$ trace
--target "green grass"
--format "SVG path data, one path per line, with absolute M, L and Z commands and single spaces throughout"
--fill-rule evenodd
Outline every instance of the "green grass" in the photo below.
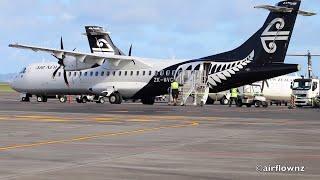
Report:
M 4 83 L 0 83 L 0 92 L 15 92 L 9 85 L 9 84 Z

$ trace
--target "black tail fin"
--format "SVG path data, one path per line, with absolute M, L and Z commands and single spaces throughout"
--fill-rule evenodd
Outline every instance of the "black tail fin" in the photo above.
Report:
M 121 50 L 116 47 L 110 37 L 108 32 L 105 31 L 102 27 L 96 26 L 85 26 L 86 32 L 86 34 L 88 38 L 90 48 L 92 53 L 111 53 L 115 55 L 124 55 L 124 54 Z
M 251 37 L 243 44 L 239 47 L 231 51 L 215 55 L 202 58 L 203 59 L 209 59 L 221 61 L 232 61 L 246 58 L 250 54 L 254 51 L 254 56 L 253 60 L 256 63 L 260 63 L 262 64 L 275 62 L 279 63 L 283 63 L 285 58 L 295 23 L 300 6 L 301 2 L 299 0 L 280 1 L 276 6 L 261 6 L 257 7 L 267 9 L 271 11 L 266 21 L 262 27 Z

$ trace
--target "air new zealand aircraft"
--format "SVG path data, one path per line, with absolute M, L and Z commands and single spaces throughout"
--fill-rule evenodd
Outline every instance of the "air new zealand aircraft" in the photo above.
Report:
M 262 27 L 245 42 L 239 47 L 233 50 L 215 55 L 207 56 L 196 59 L 172 60 L 158 60 L 136 57 L 131 56 L 131 48 L 128 56 L 126 55 L 115 46 L 107 33 L 101 27 L 93 26 L 87 26 L 86 31 L 91 49 L 91 53 L 86 53 L 64 50 L 63 44 L 61 38 L 61 49 L 55 49 L 40 47 L 17 44 L 11 44 L 10 47 L 46 52 L 52 54 L 58 61 L 58 63 L 45 63 L 33 64 L 23 69 L 19 75 L 14 79 L 11 85 L 14 89 L 24 94 L 22 101 L 29 101 L 29 97 L 36 95 L 39 101 L 46 101 L 48 97 L 58 95 L 62 98 L 67 94 L 78 95 L 93 94 L 93 95 L 109 97 L 110 104 L 120 104 L 123 99 L 141 99 L 143 104 L 153 104 L 155 96 L 166 94 L 171 83 L 182 71 L 196 71 L 200 69 L 201 65 L 205 65 L 205 69 L 207 72 L 207 79 L 206 84 L 210 88 L 210 92 L 217 92 L 263 80 L 279 76 L 298 71 L 299 69 L 298 64 L 285 64 L 284 62 L 287 51 L 296 20 L 298 14 L 310 16 L 315 14 L 299 10 L 300 4 L 300 0 L 289 0 L 280 2 L 274 6 L 265 5 L 255 7 L 270 10 L 270 13 Z

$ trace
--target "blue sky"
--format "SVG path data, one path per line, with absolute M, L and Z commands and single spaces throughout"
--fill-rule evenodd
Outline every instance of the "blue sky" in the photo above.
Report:
M 131 43 L 133 44 L 133 55 L 143 57 L 166 58 L 195 58 L 230 50 L 241 44 L 255 32 L 263 23 L 268 15 L 267 11 L 256 9 L 252 6 L 263 4 L 274 4 L 278 2 L 273 0 L 233 0 L 223 1 L 201 0 L 92 0 L 30 0 L 26 1 L 0 0 L 0 58 L 0 74 L 16 72 L 30 63 L 46 61 L 57 61 L 48 54 L 30 52 L 28 51 L 9 48 L 8 44 L 17 42 L 27 44 L 58 48 L 60 36 L 63 36 L 65 48 L 71 50 L 75 48 L 79 51 L 89 52 L 87 40 L 83 34 L 85 25 L 99 25 L 110 31 L 114 42 L 126 53 Z M 296 25 L 290 46 L 289 52 L 305 52 L 309 50 L 315 53 L 320 53 L 320 15 L 312 17 L 298 17 Z M 320 13 L 320 7 L 319 0 L 303 0 L 301 9 L 314 11 Z M 305 74 L 306 64 L 306 58 L 295 58 L 287 57 L 286 63 L 297 63 L 303 66 L 301 74 Z M 315 74 L 320 76 L 320 57 L 313 59 Z

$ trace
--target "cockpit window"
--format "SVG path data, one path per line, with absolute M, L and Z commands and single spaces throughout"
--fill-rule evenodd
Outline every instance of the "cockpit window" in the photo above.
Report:
M 24 67 L 20 72 L 20 74 L 24 74 L 26 71 L 26 67 Z

